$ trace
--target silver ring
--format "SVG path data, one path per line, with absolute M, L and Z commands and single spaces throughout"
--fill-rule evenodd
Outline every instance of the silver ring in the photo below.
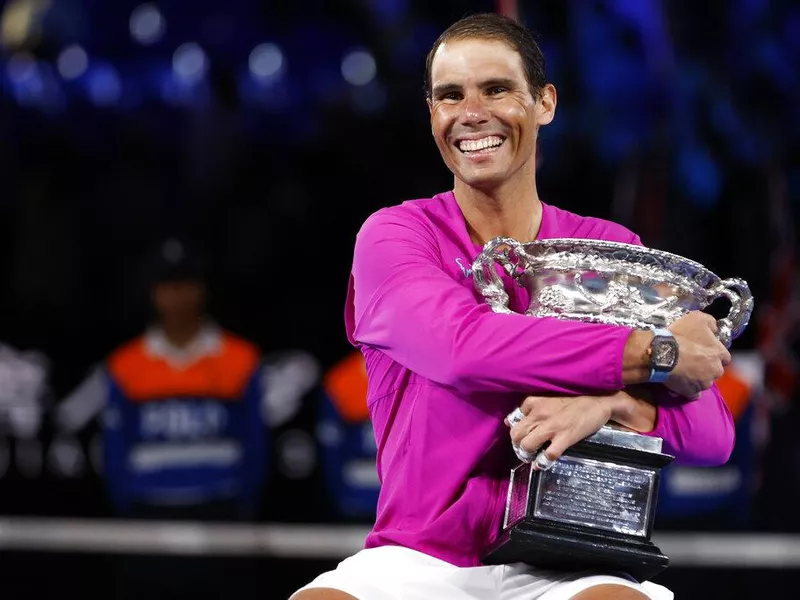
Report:
M 515 445 L 513 446 L 516 455 L 522 462 L 527 463 L 531 463 L 534 458 L 534 454 L 524 450 L 519 446 Z
M 551 459 L 547 457 L 544 451 L 540 451 L 535 459 L 534 464 L 539 470 L 545 471 L 550 469 L 557 461 Z
M 521 408 L 516 408 L 515 410 L 508 414 L 506 418 L 509 422 L 511 427 L 515 426 L 517 424 L 523 420 L 525 416 L 520 409 Z

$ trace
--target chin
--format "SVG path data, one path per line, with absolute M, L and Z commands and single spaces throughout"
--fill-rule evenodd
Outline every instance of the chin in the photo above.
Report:
M 504 179 L 502 175 L 495 173 L 469 173 L 467 174 L 459 173 L 455 176 L 462 182 L 470 187 L 477 189 L 483 192 L 489 192 L 499 187 L 503 183 Z

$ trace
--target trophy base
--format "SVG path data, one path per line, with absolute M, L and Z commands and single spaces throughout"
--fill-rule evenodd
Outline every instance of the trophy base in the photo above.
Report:
M 662 440 L 606 426 L 589 438 L 571 446 L 549 470 L 533 470 L 531 463 L 521 463 L 511 471 L 502 536 L 484 553 L 484 562 L 490 564 L 525 563 L 545 569 L 623 572 L 639 581 L 651 578 L 668 567 L 668 558 L 650 541 L 655 513 L 661 468 L 671 462 L 672 456 L 660 453 Z
M 483 560 L 485 564 L 505 564 L 521 562 L 543 569 L 578 571 L 583 570 L 593 570 L 613 572 L 623 572 L 640 582 L 650 579 L 667 568 L 670 561 L 655 544 L 648 540 L 639 540 L 627 538 L 617 538 L 607 533 L 596 534 L 565 524 L 553 524 L 542 522 L 522 521 L 504 531 L 500 538 L 489 548 Z

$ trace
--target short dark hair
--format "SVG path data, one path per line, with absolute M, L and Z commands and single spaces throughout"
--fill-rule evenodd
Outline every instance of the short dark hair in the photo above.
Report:
M 533 95 L 538 97 L 543 87 L 547 84 L 544 55 L 532 32 L 516 20 L 497 13 L 478 13 L 460 19 L 445 30 L 434 43 L 426 58 L 425 71 L 425 90 L 426 98 L 430 99 L 432 95 L 432 64 L 435 53 L 444 42 L 455 40 L 480 39 L 501 41 L 517 52 L 521 57 L 527 80 Z

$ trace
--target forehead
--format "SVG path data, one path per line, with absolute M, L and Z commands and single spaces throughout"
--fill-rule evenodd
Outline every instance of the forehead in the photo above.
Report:
M 520 55 L 509 45 L 499 40 L 481 39 L 467 39 L 461 40 L 447 41 L 441 44 L 434 54 L 431 67 L 432 84 L 463 82 L 473 79 L 498 78 L 508 78 L 524 80 L 525 74 Z

